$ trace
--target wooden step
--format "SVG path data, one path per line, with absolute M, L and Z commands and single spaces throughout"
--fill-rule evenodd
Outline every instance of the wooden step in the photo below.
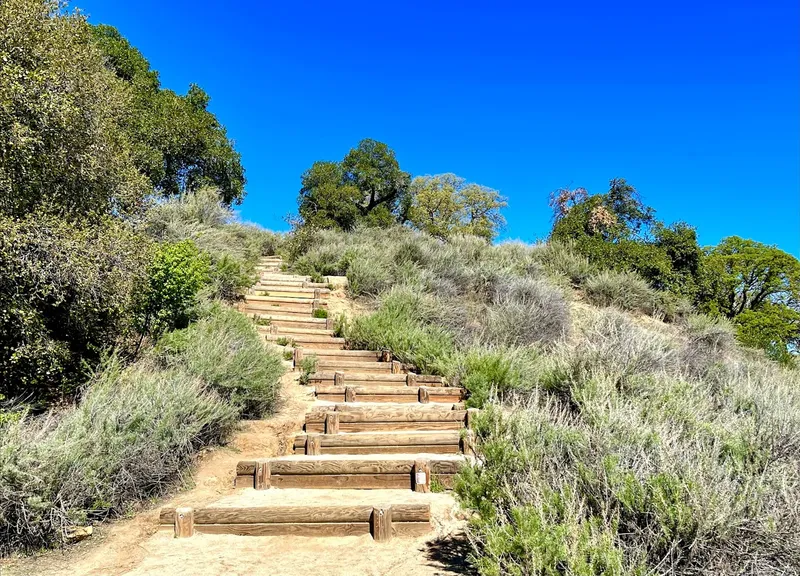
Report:
M 312 298 L 288 298 L 275 296 L 245 295 L 244 302 L 253 303 L 284 304 L 299 305 L 307 305 L 312 306 L 317 301 L 319 306 L 324 307 L 328 307 L 328 302 L 316 300 Z
M 317 359 L 317 369 L 323 371 L 340 371 L 345 372 L 345 378 L 348 372 L 363 374 L 392 374 L 392 362 L 378 362 L 352 361 L 347 358 L 333 358 L 325 356 L 319 356 Z M 303 353 L 303 357 L 309 357 L 304 348 Z
M 253 288 L 249 291 L 254 295 L 270 296 L 288 298 L 314 298 L 314 289 L 292 288 L 288 288 L 286 289 L 269 289 L 265 290 Z M 329 297 L 329 293 L 324 292 L 319 295 L 319 299 L 324 301 Z
M 327 326 L 326 318 L 314 318 L 310 312 L 299 312 L 283 308 L 255 309 L 251 309 L 248 305 L 244 305 L 244 313 L 251 317 L 256 316 L 265 319 L 288 320 L 322 320 L 321 324 Z
M 250 289 L 257 290 L 266 290 L 275 289 L 292 290 L 297 288 L 320 289 L 322 295 L 330 292 L 329 285 L 325 283 L 321 283 L 297 280 L 260 280 Z
M 319 349 L 303 346 L 304 356 L 316 356 L 320 362 L 325 362 L 329 360 L 338 359 L 350 361 L 367 362 L 375 363 L 384 361 L 384 357 L 391 357 L 385 355 L 381 352 L 366 350 L 341 350 Z
M 261 313 L 283 315 L 293 315 L 302 314 L 313 318 L 313 306 L 310 304 L 297 304 L 275 303 L 252 301 L 245 301 L 245 309 L 246 313 Z
M 289 337 L 302 335 L 325 336 L 334 336 L 334 330 L 330 329 L 314 328 L 299 328 L 290 326 L 278 327 L 275 332 L 269 330 L 270 326 L 266 326 L 264 331 L 268 333 L 273 333 L 278 336 L 287 336 Z
M 466 426 L 468 411 L 439 404 L 425 404 L 390 406 L 384 404 L 374 405 L 345 404 L 316 407 L 306 414 L 304 430 L 309 433 L 326 433 L 326 420 L 330 424 L 329 415 L 334 414 L 339 433 L 393 431 L 436 430 L 459 430 Z
M 461 452 L 461 438 L 459 429 L 449 431 L 412 431 L 366 432 L 327 434 L 298 434 L 294 440 L 294 454 L 404 454 L 413 453 L 436 454 L 456 454 Z
M 444 379 L 440 376 L 409 374 L 382 374 L 350 372 L 343 372 L 339 377 L 340 385 L 365 386 L 416 386 L 420 385 L 427 386 L 445 386 Z M 335 386 L 337 377 L 335 370 L 321 370 L 310 375 L 310 385 Z
M 338 506 L 292 506 L 177 508 L 161 509 L 159 516 L 159 528 L 165 530 L 173 530 L 176 537 L 188 537 L 195 533 L 212 534 L 228 534 L 262 536 L 287 535 L 310 536 L 346 536 L 372 534 L 376 540 L 385 540 L 392 536 L 401 537 L 415 537 L 423 535 L 431 530 L 429 504 L 392 503 L 378 506 L 364 505 Z
M 456 403 L 461 401 L 466 397 L 464 388 L 450 387 L 402 386 L 382 386 L 378 385 L 364 386 L 354 386 L 350 385 L 338 386 L 326 386 L 316 385 L 315 390 L 317 399 L 334 402 L 383 402 L 406 403 Z
M 452 486 L 453 477 L 468 460 L 462 455 L 438 455 L 422 456 L 415 454 L 399 455 L 377 455 L 365 456 L 351 455 L 287 456 L 255 461 L 251 460 L 241 461 L 237 464 L 236 487 L 255 487 L 261 489 L 270 487 L 287 488 L 417 489 L 417 472 L 430 472 L 419 479 L 421 485 L 429 485 L 431 474 L 445 487 Z
M 297 316 L 271 315 L 259 314 L 258 313 L 249 315 L 269 321 L 269 325 L 257 325 L 258 331 L 263 335 L 270 334 L 272 326 L 276 326 L 279 330 L 283 328 L 316 329 L 325 329 L 327 325 L 326 319 L 318 319 L 309 317 Z

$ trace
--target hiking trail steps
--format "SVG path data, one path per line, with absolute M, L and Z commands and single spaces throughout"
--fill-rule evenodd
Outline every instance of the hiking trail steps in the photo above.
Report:
M 256 268 L 260 277 L 238 308 L 253 320 L 268 346 L 276 346 L 288 364 L 313 392 L 314 403 L 306 414 L 302 431 L 298 429 L 290 446 L 291 455 L 238 461 L 234 486 L 239 490 L 292 493 L 288 504 L 279 495 L 261 500 L 270 504 L 253 506 L 253 495 L 243 500 L 231 499 L 202 508 L 162 508 L 159 517 L 160 528 L 173 530 L 176 538 L 203 534 L 334 536 L 370 534 L 376 542 L 385 542 L 395 537 L 417 537 L 432 531 L 429 493 L 452 487 L 457 470 L 472 456 L 472 434 L 468 427 L 474 410 L 464 408 L 465 390 L 449 386 L 442 377 L 415 373 L 412 368 L 394 359 L 388 350 L 346 350 L 346 340 L 335 334 L 335 322 L 328 310 L 331 294 L 347 284 L 343 277 L 312 278 L 283 272 L 281 257 L 265 257 Z M 370 490 L 369 496 L 356 498 L 357 504 L 328 496 L 322 502 L 315 494 L 330 494 L 329 489 Z

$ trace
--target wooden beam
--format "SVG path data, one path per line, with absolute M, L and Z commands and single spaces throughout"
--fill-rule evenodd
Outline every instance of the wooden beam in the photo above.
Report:
M 394 374 L 398 374 L 402 373 L 402 365 L 399 361 L 393 360 L 391 363 L 391 373 Z
M 391 540 L 393 534 L 392 525 L 393 521 L 392 508 L 390 505 L 385 507 L 377 507 L 373 508 L 371 521 L 372 525 L 372 531 L 373 537 L 376 542 L 387 542 Z
M 299 347 L 294 349 L 293 356 L 294 367 L 299 368 L 304 358 L 303 349 Z
M 335 372 L 334 373 L 334 386 L 343 386 L 345 381 L 345 373 L 341 371 L 337 371 Z
M 430 402 L 430 395 L 429 391 L 427 387 L 422 387 L 422 386 L 418 388 L 418 399 L 419 403 L 426 404 Z
M 174 534 L 175 538 L 182 538 L 191 537 L 194 532 L 194 510 L 190 507 L 180 507 L 175 510 L 174 523 Z
M 320 435 L 314 434 L 309 434 L 306 439 L 306 455 L 319 455 L 321 452 L 321 448 Z
M 262 490 L 269 489 L 271 485 L 270 478 L 271 480 L 270 461 L 267 459 L 264 459 L 256 461 L 254 475 L 254 488 L 257 490 Z
M 345 402 L 356 402 L 356 398 L 357 396 L 356 392 L 356 388 L 352 386 L 345 386 Z
M 381 351 L 380 356 L 380 361 L 383 362 L 392 362 L 393 360 L 393 356 L 391 351 L 386 349 L 385 349 Z
M 413 373 L 408 373 L 406 376 L 406 386 L 418 386 L 417 374 Z
M 355 475 L 362 474 L 411 474 L 416 458 L 389 457 L 377 459 L 341 458 L 326 458 L 322 459 L 290 457 L 273 459 L 269 461 L 272 480 L 278 475 L 300 475 L 345 474 Z M 432 471 L 438 474 L 455 474 L 467 462 L 461 458 L 430 458 L 429 462 Z M 251 460 L 237 462 L 237 475 L 254 474 L 256 462 Z
M 332 434 L 335 435 L 339 435 L 339 414 L 335 412 L 328 412 L 325 417 L 325 434 L 328 435 Z
M 286 523 L 329 523 L 370 522 L 373 505 L 321 506 L 314 505 L 300 506 L 277 506 L 261 507 L 231 507 L 207 508 L 194 510 L 194 527 L 205 524 Z M 430 504 L 393 504 L 393 521 L 398 522 L 426 522 L 430 520 Z M 161 509 L 159 516 L 159 525 L 174 525 L 176 509 Z
M 426 493 L 430 492 L 430 484 L 431 470 L 429 461 L 421 459 L 416 461 L 415 461 L 413 469 L 413 486 L 415 492 Z

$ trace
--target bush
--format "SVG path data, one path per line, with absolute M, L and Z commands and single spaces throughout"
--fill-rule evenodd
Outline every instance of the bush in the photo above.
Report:
M 514 349 L 473 347 L 463 352 L 454 359 L 448 373 L 453 375 L 455 381 L 469 392 L 467 407 L 482 408 L 492 399 L 505 400 L 517 393 L 528 392 L 536 386 L 538 368 L 537 363 L 537 355 L 531 348 L 518 348 Z
M 0 394 L 42 405 L 70 396 L 86 377 L 85 365 L 95 365 L 104 349 L 125 344 L 133 315 L 134 297 L 144 279 L 149 243 L 126 223 L 108 219 L 83 227 L 52 217 L 31 217 L 14 220 L 0 217 Z
M 158 337 L 167 330 L 186 327 L 193 316 L 199 290 L 208 281 L 209 261 L 207 255 L 202 255 L 192 241 L 184 240 L 176 243 L 167 243 L 159 246 L 148 269 L 148 283 L 140 304 L 138 327 L 142 334 L 149 334 Z
M 425 323 L 423 304 L 419 296 L 406 291 L 393 290 L 384 298 L 378 311 L 370 315 L 357 317 L 350 323 L 345 325 L 343 331 L 350 347 L 372 349 L 376 350 L 385 349 L 391 350 L 397 359 L 415 366 L 424 373 L 442 374 L 445 365 L 455 349 L 453 337 L 443 329 Z
M 605 270 L 595 274 L 587 278 L 584 285 L 586 295 L 590 302 L 599 306 L 614 306 L 627 311 L 637 311 L 647 314 L 651 314 L 656 310 L 657 294 L 648 284 L 648 283 L 636 274 L 629 272 L 617 272 Z
M 497 283 L 494 289 L 493 301 L 485 317 L 483 339 L 488 342 L 512 346 L 535 344 L 550 345 L 562 340 L 569 335 L 571 321 L 568 304 L 560 290 L 545 281 L 528 278 L 508 278 Z
M 201 380 L 180 370 L 160 370 L 147 361 L 124 369 L 113 357 L 94 378 L 87 392 L 77 407 L 35 418 L 26 417 L 0 427 L 0 554 L 5 555 L 18 550 L 34 551 L 46 546 L 63 543 L 68 527 L 126 513 L 132 503 L 163 494 L 180 480 L 197 450 L 226 438 L 236 423 L 236 410 L 206 388 Z
M 355 256 L 347 269 L 348 288 L 351 293 L 356 296 L 370 295 L 374 296 L 379 294 L 391 285 L 391 271 L 379 260 L 371 260 L 365 257 Z
M 250 320 L 240 313 L 219 304 L 213 304 L 205 316 L 185 329 L 171 332 L 162 337 L 157 346 L 157 353 L 167 366 L 178 368 L 203 380 L 207 385 L 238 410 L 243 418 L 257 418 L 269 413 L 275 408 L 282 375 L 285 371 L 280 354 L 264 347 L 262 339 Z

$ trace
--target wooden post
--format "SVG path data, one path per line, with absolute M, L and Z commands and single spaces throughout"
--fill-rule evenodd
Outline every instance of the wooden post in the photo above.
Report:
M 393 356 L 391 351 L 389 350 L 382 350 L 381 352 L 380 361 L 383 362 L 392 362 L 393 360 Z
M 473 430 L 467 429 L 461 439 L 462 451 L 465 455 L 471 456 L 475 456 L 475 436 Z
M 322 302 L 320 299 L 315 298 L 312 303 L 312 311 L 315 311 L 322 308 L 323 307 Z
M 406 377 L 406 385 L 409 386 L 417 386 L 417 374 L 413 373 L 408 373 Z
M 181 538 L 192 537 L 194 530 L 194 524 L 193 509 L 190 507 L 181 507 L 175 509 L 174 524 L 174 534 L 175 538 Z
M 315 287 L 313 295 L 314 300 L 317 300 L 321 298 L 321 289 Z
M 418 393 L 418 399 L 419 403 L 426 404 L 430 402 L 430 398 L 428 388 L 420 385 Z
M 430 466 L 428 460 L 418 460 L 414 462 L 413 473 L 413 483 L 415 492 L 427 493 L 430 492 Z
M 334 385 L 337 386 L 344 386 L 345 377 L 345 373 L 341 371 L 338 371 L 334 372 Z
M 392 361 L 391 372 L 393 374 L 400 374 L 402 371 L 402 364 L 398 361 L 394 360 Z
M 324 426 L 325 430 L 325 434 L 339 434 L 339 414 L 335 412 L 328 412 L 325 416 Z
M 308 283 L 307 281 L 303 281 L 302 284 L 302 288 L 306 288 L 308 287 Z
M 476 408 L 468 408 L 466 412 L 466 424 L 465 422 L 467 428 L 471 428 L 473 426 L 475 418 L 480 410 Z
M 335 328 L 335 322 L 333 318 L 329 316 L 326 320 L 326 329 L 329 330 L 334 330 Z
M 392 536 L 392 509 L 390 505 L 386 507 L 374 507 L 373 510 L 371 519 L 373 539 L 377 542 L 387 542 L 391 540 Z
M 355 387 L 351 386 L 346 386 L 345 389 L 345 402 L 356 402 L 356 391 Z
M 269 328 L 269 333 L 273 335 L 277 335 L 278 333 L 278 329 L 277 325 L 271 324 L 270 324 L 268 328 Z
M 256 463 L 254 477 L 254 488 L 257 490 L 264 490 L 270 488 L 271 484 L 270 461 L 266 459 L 256 460 Z
M 321 444 L 319 435 L 315 434 L 308 434 L 306 438 L 306 455 L 320 455 L 321 451 Z
M 293 353 L 293 357 L 294 365 L 295 369 L 299 368 L 304 358 L 303 349 L 301 348 L 295 348 Z

